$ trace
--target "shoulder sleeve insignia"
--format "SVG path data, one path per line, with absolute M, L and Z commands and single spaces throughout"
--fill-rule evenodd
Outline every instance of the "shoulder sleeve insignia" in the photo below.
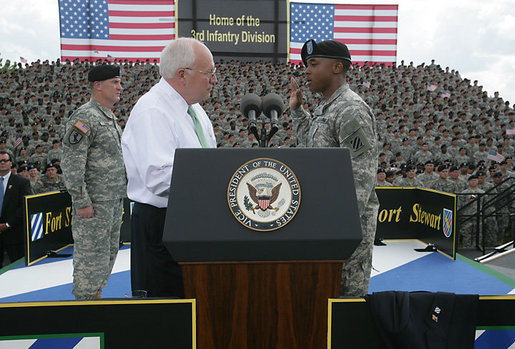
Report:
M 87 134 L 90 130 L 89 126 L 88 126 L 85 124 L 80 120 L 78 120 L 75 124 L 74 126 L 80 131 L 84 134 Z
M 358 121 L 354 119 L 345 124 L 340 130 L 340 139 L 341 143 L 347 147 L 351 152 L 351 157 L 354 158 L 364 153 L 373 147 L 372 146 Z
M 79 131 L 75 128 L 73 128 L 69 133 L 68 137 L 68 141 L 70 145 L 74 145 L 79 143 L 84 137 L 84 134 L 80 131 Z

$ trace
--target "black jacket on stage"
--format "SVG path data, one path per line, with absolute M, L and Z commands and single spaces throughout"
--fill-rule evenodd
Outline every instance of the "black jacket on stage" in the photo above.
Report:
M 385 348 L 400 349 L 451 349 L 470 348 L 474 347 L 478 301 L 478 295 L 458 295 L 451 293 L 446 293 L 385 291 L 371 294 L 366 297 L 373 318 Z

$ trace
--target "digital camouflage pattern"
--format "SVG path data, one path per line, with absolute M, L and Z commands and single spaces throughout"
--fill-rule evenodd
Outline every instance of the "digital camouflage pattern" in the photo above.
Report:
M 407 177 L 405 178 L 400 177 L 400 178 L 395 179 L 394 184 L 395 187 L 420 187 L 420 188 L 424 187 L 424 185 L 420 179 L 417 178 L 419 177 L 414 177 L 411 183 Z
M 43 192 L 60 191 L 58 190 L 66 189 L 63 178 L 61 178 L 63 177 L 58 175 L 55 179 L 51 179 L 45 175 L 41 177 L 41 181 L 43 185 L 43 189 L 42 187 Z
M 123 199 L 126 195 L 126 176 L 121 147 L 121 130 L 112 111 L 92 99 L 73 113 L 67 123 L 65 135 L 63 139 L 63 155 L 61 165 L 63 171 L 65 185 L 72 199 L 73 213 L 72 233 L 74 240 L 74 256 L 73 293 L 77 299 L 90 299 L 105 286 L 110 275 L 118 251 Z M 75 214 L 76 209 L 86 207 L 93 204 L 94 214 L 93 218 L 83 218 Z
M 476 238 L 477 222 L 475 217 L 469 218 L 477 212 L 477 206 L 475 202 L 459 211 L 466 221 L 459 225 L 459 247 L 470 247 L 475 246 L 476 242 Z M 461 192 L 468 195 L 463 195 L 458 198 L 458 203 L 460 208 L 465 206 L 474 200 L 481 196 L 477 194 L 484 194 L 484 191 L 478 188 L 472 189 L 469 187 Z M 485 199 L 481 199 L 481 206 Z M 482 237 L 480 233 L 480 242 Z
M 33 194 L 37 194 L 41 193 L 45 191 L 44 186 L 41 180 L 39 179 L 34 180 L 36 181 L 30 180 L 29 180 Z
M 92 218 L 83 218 L 77 215 L 73 216 L 72 231 L 74 241 L 73 274 L 73 288 L 72 292 L 76 299 L 91 299 L 97 292 L 106 286 L 117 256 L 119 247 L 120 229 L 122 223 L 123 199 L 119 199 L 102 202 L 93 202 L 95 213 Z
M 126 197 L 126 185 L 127 181 L 121 147 L 121 138 L 122 132 L 111 110 L 102 106 L 92 99 L 74 112 L 68 121 L 63 139 L 63 156 L 61 164 L 65 183 L 74 205 L 78 208 L 89 206 L 92 202 L 105 201 Z
M 496 217 L 496 226 L 492 224 L 496 229 L 491 229 L 495 231 L 491 233 L 496 237 L 496 242 L 500 243 L 504 242 L 504 239 L 509 227 L 510 223 L 510 202 L 513 203 L 513 197 L 510 197 L 514 194 L 509 194 L 511 185 L 513 185 L 513 181 L 506 181 L 496 186 L 496 192 L 503 195 L 501 200 L 495 203 Z
M 370 277 L 373 245 L 375 234 L 379 204 L 375 191 L 375 184 L 378 154 L 376 140 L 376 130 L 372 111 L 364 101 L 344 83 L 329 99 L 316 108 L 312 118 L 302 107 L 292 112 L 294 129 L 299 145 L 309 147 L 342 147 L 350 150 L 355 185 L 363 237 L 361 243 L 344 265 L 343 269 L 341 294 L 347 296 L 362 296 L 367 294 Z
M 432 183 L 429 187 L 432 189 L 443 192 L 450 193 L 454 193 L 455 191 L 455 185 L 447 179 L 444 181 L 439 178 L 437 180 Z
M 422 185 L 421 186 L 421 187 L 426 188 L 432 188 L 432 184 L 433 184 L 440 178 L 439 175 L 434 172 L 433 171 L 431 175 L 428 175 L 424 172 L 416 177 L 418 181 L 420 181 Z

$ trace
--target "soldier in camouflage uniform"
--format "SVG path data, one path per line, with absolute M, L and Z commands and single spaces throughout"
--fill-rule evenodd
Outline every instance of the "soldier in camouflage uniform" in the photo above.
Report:
M 52 143 L 52 149 L 49 150 L 47 154 L 47 159 L 49 164 L 50 163 L 54 160 L 61 160 L 62 155 L 62 151 L 61 146 L 60 148 L 61 142 L 58 140 L 54 140 Z
M 418 179 L 422 184 L 424 188 L 431 188 L 431 186 L 435 181 L 439 179 L 439 176 L 435 173 L 434 172 L 434 165 L 433 161 L 429 160 L 425 162 L 424 163 L 424 172 L 417 177 Z
M 387 181 L 386 180 L 386 172 L 384 169 L 380 168 L 377 170 L 376 181 L 376 187 L 392 187 L 392 184 Z
M 43 183 L 40 178 L 40 175 L 37 168 L 34 164 L 30 164 L 28 169 L 29 174 L 28 178 L 31 186 L 32 191 L 34 194 L 38 194 L 44 192 L 44 188 Z
M 430 188 L 438 191 L 450 193 L 454 193 L 455 189 L 454 184 L 447 180 L 447 179 L 449 172 L 449 168 L 445 165 L 439 165 L 438 170 L 439 178 L 433 182 L 430 186 Z
M 459 177 L 459 170 L 456 166 L 452 166 L 449 171 L 449 175 L 448 180 L 449 181 L 454 185 L 455 189 L 454 193 L 460 193 L 464 190 L 468 188 L 468 186 L 467 182 Z
M 41 181 L 43 184 L 44 192 L 59 191 L 66 188 L 62 176 L 57 174 L 57 167 L 53 164 L 49 164 L 46 168 L 45 175 L 41 177 Z
M 72 230 L 74 241 L 74 252 L 73 293 L 76 299 L 101 298 L 102 290 L 106 285 L 118 252 L 123 199 L 126 195 L 126 176 L 121 147 L 121 138 L 122 132 L 111 109 L 120 98 L 121 91 L 120 68 L 112 65 L 101 65 L 91 69 L 88 75 L 92 92 L 92 99 L 75 111 L 68 121 L 63 142 L 62 168 L 66 187 L 72 198 L 73 214 Z
M 416 175 L 416 169 L 413 165 L 409 165 L 406 169 L 406 177 L 402 177 L 395 179 L 394 183 L 393 185 L 397 187 L 423 187 L 424 185 Z
M 464 194 L 468 194 L 460 197 L 458 201 L 459 207 L 461 208 L 468 204 L 471 204 L 459 211 L 464 217 L 467 220 L 459 225 L 459 235 L 458 242 L 460 247 L 471 247 L 475 245 L 476 219 L 472 217 L 477 211 L 477 206 L 473 201 L 481 197 L 477 194 L 482 194 L 485 192 L 478 188 L 478 183 L 477 176 L 473 175 L 468 178 L 469 187 L 461 192 Z
M 500 243 L 504 242 L 505 237 L 508 232 L 509 222 L 510 224 L 509 216 L 510 202 L 512 199 L 508 193 L 509 193 L 512 182 L 508 181 L 503 183 L 506 178 L 504 178 L 502 172 L 498 172 L 493 175 L 494 184 L 496 187 L 496 192 L 501 195 L 502 193 L 502 200 L 495 203 L 497 229 L 495 233 L 496 243 Z
M 291 79 L 292 90 L 289 103 L 293 119 L 294 130 L 300 145 L 311 147 L 342 147 L 350 150 L 355 185 L 363 237 L 361 243 L 344 265 L 343 269 L 341 295 L 350 296 L 362 296 L 368 293 L 372 258 L 372 251 L 375 234 L 379 204 L 375 191 L 375 183 L 377 152 L 375 119 L 369 106 L 355 93 L 350 88 L 346 81 L 346 75 L 351 63 L 350 53 L 344 44 L 331 40 L 317 44 L 313 39 L 304 44 L 301 55 L 306 67 L 307 85 L 312 92 L 320 92 L 324 96 L 321 104 L 315 109 L 313 117 L 301 106 L 303 95 L 295 79 Z
M 41 170 L 42 172 L 45 168 L 47 164 L 47 154 L 43 152 L 43 147 L 41 144 L 37 144 L 35 148 L 35 153 L 30 157 L 29 162 L 31 163 L 35 163 L 39 162 L 41 165 Z

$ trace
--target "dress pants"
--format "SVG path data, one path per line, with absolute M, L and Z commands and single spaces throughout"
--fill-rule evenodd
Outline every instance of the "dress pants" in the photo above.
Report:
M 158 208 L 151 205 L 135 202 L 133 207 L 131 219 L 131 287 L 133 292 L 139 290 L 145 290 L 148 297 L 184 297 L 184 289 L 181 268 L 173 258 L 163 243 L 163 233 L 166 214 L 166 208 Z

